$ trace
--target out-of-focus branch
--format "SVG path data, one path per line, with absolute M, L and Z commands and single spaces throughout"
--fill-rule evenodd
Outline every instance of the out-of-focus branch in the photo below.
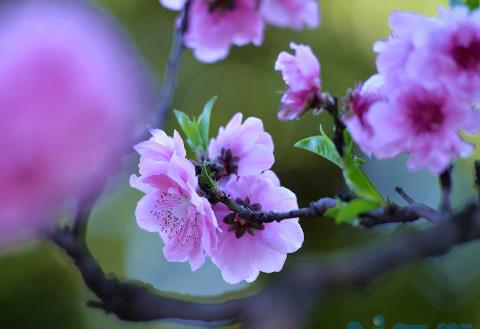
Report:
M 401 234 L 389 241 L 337 261 L 326 263 L 310 263 L 295 267 L 281 275 L 274 283 L 267 286 L 260 292 L 249 297 L 219 303 L 189 302 L 186 297 L 180 299 L 168 297 L 142 284 L 131 282 L 123 282 L 115 278 L 107 277 L 90 253 L 83 242 L 68 229 L 58 229 L 50 235 L 51 241 L 60 247 L 71 257 L 78 268 L 87 287 L 101 300 L 90 304 L 124 320 L 133 321 L 148 321 L 164 319 L 181 319 L 202 321 L 206 323 L 217 322 L 242 322 L 246 328 L 280 329 L 289 329 L 298 328 L 302 319 L 313 301 L 333 289 L 364 285 L 375 279 L 378 275 L 392 270 L 402 265 L 426 258 L 446 254 L 452 247 L 480 238 L 480 211 L 478 203 L 467 207 L 453 216 L 452 220 L 444 221 L 423 231 L 406 233 Z M 266 312 L 272 309 L 276 312 Z
M 367 212 L 359 215 L 359 225 L 363 227 L 370 228 L 376 226 L 385 224 L 400 223 L 407 223 L 416 221 L 422 217 L 409 207 L 401 207 L 395 204 L 388 204 L 385 208 Z
M 451 175 L 452 173 L 453 167 L 451 166 L 445 170 L 439 177 L 439 181 L 441 189 L 441 196 L 440 211 L 443 213 L 450 213 L 451 211 L 451 199 L 452 179 Z
M 475 178 L 475 188 L 476 188 L 479 200 L 480 202 L 480 160 L 475 160 L 474 164 Z
M 169 108 L 172 102 L 175 93 L 176 85 L 176 81 L 180 64 L 181 57 L 184 49 L 184 36 L 188 29 L 188 25 L 190 4 L 190 0 L 186 2 L 186 3 L 176 23 L 176 26 L 173 37 L 173 42 L 161 91 L 152 122 L 153 127 L 165 122 L 169 112 Z
M 194 303 L 163 296 L 144 284 L 132 282 L 122 282 L 113 277 L 107 277 L 90 253 L 84 242 L 77 237 L 69 228 L 58 229 L 50 234 L 50 240 L 64 250 L 72 259 L 79 270 L 87 287 L 99 298 L 100 302 L 89 302 L 90 306 L 102 309 L 108 313 L 113 313 L 121 319 L 129 321 L 150 321 L 154 320 L 176 318 L 188 320 L 195 320 L 208 322 L 217 321 L 223 321 L 237 318 L 240 311 L 239 301 L 235 301 L 223 303 Z

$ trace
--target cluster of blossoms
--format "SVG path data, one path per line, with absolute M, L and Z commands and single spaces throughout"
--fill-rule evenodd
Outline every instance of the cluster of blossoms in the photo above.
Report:
M 471 11 L 461 6 L 449 10 L 441 9 L 438 17 L 430 18 L 416 14 L 396 12 L 391 15 L 390 22 L 393 32 L 388 40 L 377 42 L 373 49 L 378 53 L 377 62 L 378 73 L 363 84 L 350 91 L 345 100 L 346 109 L 343 119 L 353 138 L 365 153 L 381 159 L 394 157 L 402 153 L 409 153 L 408 169 L 415 170 L 426 168 L 436 174 L 446 170 L 453 159 L 470 155 L 474 147 L 462 139 L 460 132 L 477 133 L 480 129 L 480 112 L 477 108 L 480 95 L 480 10 Z M 283 107 L 279 114 L 280 118 L 287 119 L 297 118 L 310 108 L 321 107 L 322 103 L 318 61 L 308 47 L 292 45 L 296 52 L 295 56 L 285 53 L 280 54 L 276 66 L 283 74 L 288 89 L 282 100 Z
M 319 10 L 317 0 L 191 0 L 189 12 L 188 30 L 185 36 L 185 43 L 188 47 L 193 49 L 196 57 L 203 62 L 214 62 L 225 58 L 228 54 L 231 45 L 243 46 L 252 43 L 258 47 L 262 42 L 266 23 L 276 26 L 299 30 L 305 27 L 313 28 L 319 25 Z M 187 0 L 159 0 L 166 7 L 173 10 L 181 10 L 185 5 Z
M 199 187 L 195 166 L 186 156 L 183 140 L 178 133 L 174 132 L 173 139 L 160 130 L 153 130 L 151 139 L 138 144 L 135 148 L 140 155 L 139 176 L 132 176 L 131 185 L 146 194 L 137 205 L 136 218 L 139 226 L 147 231 L 159 233 L 164 243 L 163 251 L 167 260 L 179 262 L 188 261 L 192 270 L 198 269 L 204 262 L 207 255 L 218 266 L 226 282 L 235 283 L 245 280 L 250 282 L 256 279 L 260 271 L 268 273 L 282 270 L 287 254 L 294 252 L 300 248 L 303 242 L 303 232 L 297 219 L 290 219 L 279 222 L 260 224 L 251 222 L 232 212 L 223 204 L 210 202 Z M 225 127 L 220 128 L 218 136 L 210 141 L 206 157 L 220 186 L 236 202 L 252 210 L 283 211 L 294 209 L 298 207 L 295 194 L 280 185 L 279 179 L 270 169 L 274 162 L 273 143 L 269 134 L 264 131 L 262 121 L 256 118 L 247 118 L 242 124 L 242 114 L 236 114 Z
M 2 3 L 0 10 L 0 49 L 0 148 L 2 155 L 0 168 L 0 247 L 4 247 L 24 240 L 44 229 L 58 218 L 67 201 L 88 198 L 100 188 L 106 179 L 119 164 L 122 153 L 128 150 L 134 134 L 134 123 L 140 123 L 139 110 L 149 108 L 153 102 L 152 87 L 135 53 L 117 26 L 100 12 L 82 1 L 48 1 L 27 0 Z

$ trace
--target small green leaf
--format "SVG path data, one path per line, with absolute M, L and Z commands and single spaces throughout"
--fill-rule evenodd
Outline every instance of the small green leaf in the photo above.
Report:
M 377 203 L 362 199 L 355 199 L 349 202 L 343 202 L 339 200 L 337 202 L 337 206 L 328 210 L 325 214 L 325 216 L 334 218 L 337 224 L 346 222 L 351 223 L 357 218 L 359 214 L 378 208 L 378 204 Z
M 353 192 L 360 198 L 375 203 L 376 205 L 380 205 L 384 203 L 384 199 L 363 171 L 351 153 L 346 152 L 344 156 L 343 163 L 343 175 L 346 183 L 351 190 Z
M 197 121 L 198 127 L 199 132 L 202 144 L 202 145 L 206 151 L 208 149 L 209 139 L 209 130 L 211 114 L 213 108 L 217 100 L 217 96 L 214 96 L 208 101 L 203 110 Z
M 321 135 L 306 138 L 296 143 L 294 146 L 314 153 L 319 155 L 332 162 L 341 168 L 342 161 L 341 157 L 336 149 L 335 145 L 328 135 L 327 136 L 321 127 L 320 128 Z
M 174 110 L 175 115 L 180 126 L 185 134 L 187 138 L 187 142 L 192 151 L 198 156 L 202 151 L 206 151 L 202 142 L 199 129 L 199 124 L 195 121 L 190 119 L 185 113 L 180 111 Z
M 213 178 L 207 161 L 206 160 L 203 164 L 200 176 L 199 178 L 201 187 L 202 186 L 206 186 L 208 188 L 213 190 L 218 188 L 218 184 L 217 183 Z

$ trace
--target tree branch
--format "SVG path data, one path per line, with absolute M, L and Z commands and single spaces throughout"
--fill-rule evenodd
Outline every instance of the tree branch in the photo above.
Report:
M 420 232 L 403 233 L 389 241 L 337 261 L 326 263 L 311 263 L 296 267 L 284 273 L 273 283 L 267 286 L 260 293 L 244 298 L 219 303 L 191 302 L 186 301 L 187 296 L 181 299 L 168 297 L 144 285 L 132 282 L 122 282 L 115 278 L 108 278 L 95 261 L 83 242 L 68 229 L 58 229 L 50 235 L 51 241 L 60 247 L 71 257 L 78 268 L 87 286 L 101 301 L 90 304 L 122 319 L 130 321 L 148 321 L 164 319 L 177 319 L 196 320 L 208 323 L 220 321 L 224 323 L 239 321 L 249 328 L 275 329 L 280 328 L 290 329 L 297 328 L 312 302 L 332 289 L 363 285 L 368 283 L 381 274 L 392 270 L 402 265 L 426 258 L 446 254 L 452 247 L 480 238 L 480 212 L 478 204 L 470 205 L 447 221 Z M 275 312 L 265 312 L 270 309 L 275 309 Z
M 441 196 L 440 211 L 443 213 L 450 213 L 451 211 L 451 198 L 452 180 L 451 173 L 452 175 L 453 166 L 449 166 L 439 177 L 439 179 L 441 190 Z
M 359 219 L 359 225 L 363 227 L 370 228 L 379 225 L 397 223 L 407 223 L 416 221 L 422 217 L 409 207 L 401 207 L 395 204 L 388 204 L 386 208 L 379 209 L 362 214 L 360 214 Z
M 188 25 L 190 4 L 190 0 L 186 2 L 186 3 L 179 17 L 173 36 L 173 42 L 167 66 L 166 74 L 165 74 L 159 99 L 154 116 L 152 125 L 157 126 L 161 123 L 165 122 L 169 112 L 169 108 L 172 102 L 175 93 L 176 85 L 176 81 L 180 64 L 181 57 L 184 49 L 184 36 L 188 29 Z
M 475 160 L 474 164 L 475 178 L 475 188 L 477 192 L 479 201 L 480 201 L 480 160 Z
M 336 200 L 331 198 L 323 198 L 311 203 L 309 207 L 291 210 L 291 211 L 282 212 L 268 211 L 254 211 L 236 202 L 230 198 L 228 194 L 219 187 L 214 189 L 210 188 L 204 189 L 210 198 L 224 204 L 233 212 L 237 213 L 244 219 L 259 223 L 269 223 L 299 217 L 304 218 L 321 217 L 329 208 L 334 208 L 336 204 Z
M 447 216 L 448 218 L 448 214 L 441 213 L 430 207 L 422 203 L 417 202 L 413 199 L 400 187 L 396 187 L 395 190 L 409 205 L 409 208 L 418 215 L 433 223 L 437 223 L 443 220 L 445 220 Z
M 154 320 L 176 318 L 190 320 L 196 320 L 208 322 L 235 319 L 239 313 L 239 302 L 235 301 L 224 303 L 194 303 L 163 296 L 144 284 L 137 282 L 122 282 L 115 278 L 107 276 L 96 262 L 84 243 L 68 228 L 59 228 L 50 234 L 50 240 L 65 251 L 72 259 L 79 270 L 87 287 L 99 298 L 101 302 L 89 302 L 90 305 L 116 315 L 121 319 L 129 321 L 150 321 Z

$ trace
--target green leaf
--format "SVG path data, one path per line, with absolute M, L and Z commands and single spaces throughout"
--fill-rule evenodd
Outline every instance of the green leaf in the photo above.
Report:
M 351 223 L 357 218 L 359 214 L 378 208 L 378 203 L 362 199 L 355 199 L 347 203 L 337 200 L 337 206 L 334 208 L 328 210 L 325 214 L 325 216 L 334 218 L 337 224 L 346 222 Z
M 207 152 L 205 148 L 201 137 L 198 123 L 194 120 L 191 120 L 185 113 L 180 111 L 174 110 L 175 115 L 179 124 L 186 136 L 188 145 L 197 156 L 203 151 Z
M 343 163 L 343 175 L 346 183 L 349 188 L 361 199 L 375 203 L 377 206 L 384 203 L 384 199 L 363 171 L 351 153 L 346 152 L 344 156 Z
M 480 1 L 478 0 L 466 0 L 466 3 L 468 7 L 472 10 L 473 10 L 477 9 L 480 5 Z
M 332 162 L 341 168 L 342 161 L 341 157 L 336 149 L 335 145 L 328 135 L 326 135 L 321 126 L 320 128 L 321 135 L 306 138 L 296 143 L 294 146 L 314 153 L 319 155 Z
M 217 100 L 217 96 L 214 96 L 208 101 L 203 110 L 197 121 L 198 127 L 199 132 L 202 145 L 206 151 L 208 149 L 209 139 L 209 130 L 211 114 L 213 108 Z
M 200 175 L 199 179 L 200 181 L 200 185 L 208 188 L 213 190 L 218 188 L 218 184 L 217 183 L 213 178 L 207 161 L 204 161 Z

